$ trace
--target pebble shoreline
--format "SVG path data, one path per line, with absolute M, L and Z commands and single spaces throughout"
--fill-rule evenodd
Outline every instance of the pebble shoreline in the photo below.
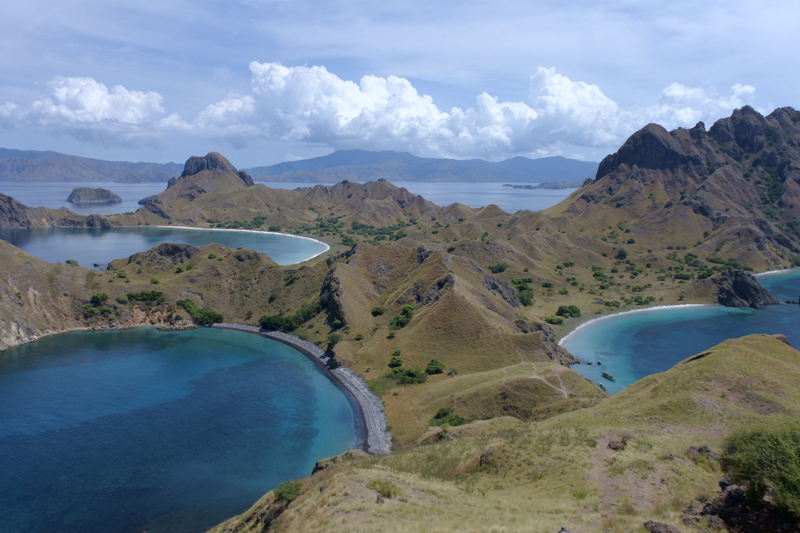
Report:
M 301 340 L 296 336 L 274 331 L 269 331 L 255 326 L 229 323 L 216 323 L 212 327 L 237 330 L 256 334 L 285 344 L 297 350 L 325 368 L 334 381 L 350 394 L 359 408 L 365 435 L 364 446 L 369 454 L 387 454 L 391 452 L 392 443 L 390 434 L 386 429 L 386 419 L 382 403 L 379 398 L 370 391 L 364 379 L 349 368 L 332 368 L 332 361 L 321 348 L 310 342 Z

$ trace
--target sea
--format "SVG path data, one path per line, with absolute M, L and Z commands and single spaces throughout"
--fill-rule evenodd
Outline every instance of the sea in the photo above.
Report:
M 346 397 L 307 357 L 281 343 L 243 332 L 206 328 L 180 332 L 163 332 L 150 327 L 123 331 L 61 334 L 3 352 L 0 361 L 0 530 L 11 533 L 98 532 L 198 533 L 250 508 L 261 496 L 284 481 L 309 476 L 316 461 L 359 446 L 354 410 Z

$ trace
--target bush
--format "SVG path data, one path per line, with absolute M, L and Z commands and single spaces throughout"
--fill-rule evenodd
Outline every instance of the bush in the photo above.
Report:
M 800 516 L 800 454 L 800 429 L 795 429 L 768 430 L 764 429 L 734 433 L 725 440 L 724 449 L 720 462 L 723 469 L 733 483 L 746 485 L 749 498 L 760 501 L 769 493 L 772 504 L 796 516 Z
M 543 282 L 542 285 L 543 288 L 551 288 L 553 287 L 553 283 L 551 282 Z
M 90 306 L 86 306 L 83 311 L 83 314 L 85 318 L 90 318 L 98 314 L 99 312 L 97 308 Z
M 271 303 L 276 300 L 278 296 L 277 293 L 271 293 L 268 299 L 268 303 Z
M 385 307 L 380 306 L 376 306 L 375 308 L 374 306 L 371 312 L 373 316 L 378 316 L 383 315 L 386 311 Z
M 269 226 L 268 228 L 268 231 L 273 232 L 281 232 L 282 230 L 281 226 L 277 225 L 273 226 Z
M 150 282 L 152 284 L 159 284 L 160 282 L 159 278 L 151 277 Z
M 103 304 L 108 298 L 108 295 L 105 293 L 97 293 L 92 295 L 90 299 L 90 303 L 95 306 Z
M 209 253 L 208 258 L 210 259 L 214 259 L 216 258 L 216 254 L 212 252 L 213 253 Z
M 123 270 L 119 270 L 116 272 L 116 276 L 119 278 L 127 278 L 127 272 Z
M 544 318 L 545 322 L 546 322 L 553 325 L 562 325 L 563 323 L 563 318 L 551 315 Z
M 194 320 L 202 324 L 210 325 L 216 323 L 223 322 L 223 316 L 215 312 L 201 309 L 197 304 L 190 300 L 185 299 L 176 301 L 176 307 L 185 309 Z
M 75 260 L 68 259 L 67 261 L 66 259 L 66 264 L 68 264 L 74 266 L 79 266 L 78 262 Z
M 116 299 L 117 302 L 121 304 L 127 304 L 129 301 L 127 297 L 125 296 L 118 296 Z
M 423 383 L 427 380 L 427 374 L 418 368 L 414 368 L 406 369 L 402 367 L 396 367 L 387 376 L 387 377 L 395 380 L 399 385 L 405 385 Z
M 339 342 L 341 341 L 341 335 L 334 333 L 333 334 L 329 334 L 327 338 L 328 345 L 328 349 L 330 349 L 334 346 Z
M 175 268 L 175 273 L 180 273 L 184 272 L 184 271 L 183 267 L 179 266 Z
M 533 298 L 534 294 L 532 290 L 518 290 L 517 296 L 521 303 L 525 306 L 531 306 L 533 303 Z
M 414 304 L 406 304 L 403 308 L 400 314 L 396 316 L 391 320 L 390 324 L 393 329 L 399 329 L 404 327 L 413 319 L 415 307 Z
M 404 363 L 402 359 L 399 355 L 394 355 L 396 356 L 391 357 L 390 361 L 388 364 L 389 367 L 394 368 L 398 367 L 402 367 Z
M 359 341 L 363 340 L 365 337 L 363 334 L 359 333 L 354 336 L 354 340 Z
M 556 315 L 561 317 L 570 318 L 572 317 L 577 318 L 581 317 L 581 311 L 577 306 L 573 305 L 569 305 L 565 306 L 563 305 L 558 308 Z
M 304 303 L 296 313 L 290 316 L 276 315 L 262 315 L 260 322 L 260 326 L 265 329 L 287 332 L 293 331 L 310 320 L 322 311 L 322 307 L 318 302 L 311 304 Z
M 287 503 L 292 501 L 297 498 L 302 487 L 302 483 L 298 481 L 286 481 L 273 490 L 276 500 Z
M 158 291 L 144 291 L 137 293 L 127 293 L 127 300 L 134 302 L 142 302 L 148 305 L 161 304 L 164 302 L 164 298 L 162 292 Z
M 635 239 L 631 238 L 627 241 L 627 244 L 635 244 Z
M 441 362 L 436 359 L 432 359 L 428 364 L 426 369 L 426 373 L 430 375 L 436 374 L 443 373 L 445 369 L 445 365 Z
M 616 258 L 620 260 L 624 260 L 628 257 L 628 252 L 623 248 L 619 248 L 616 255 Z
M 456 426 L 466 424 L 467 420 L 460 416 L 454 414 L 454 409 L 451 407 L 446 407 L 440 409 L 428 425 L 433 426 L 441 426 L 445 424 L 452 426 Z
M 491 272 L 495 274 L 503 272 L 509 267 L 506 263 L 498 263 L 494 265 L 491 265 L 488 267 Z

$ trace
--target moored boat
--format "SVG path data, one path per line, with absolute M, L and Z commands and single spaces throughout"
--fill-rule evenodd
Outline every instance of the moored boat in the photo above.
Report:
M 613 376 L 607 372 L 603 371 L 605 372 L 602 372 L 602 376 L 607 379 L 612 381 L 616 381 L 615 380 L 614 376 Z

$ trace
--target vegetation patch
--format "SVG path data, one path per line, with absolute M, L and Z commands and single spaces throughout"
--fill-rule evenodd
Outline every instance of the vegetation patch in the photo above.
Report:
M 176 306 L 186 310 L 192 318 L 194 320 L 199 323 L 209 325 L 216 323 L 223 322 L 223 317 L 221 314 L 211 311 L 201 309 L 197 304 L 190 300 L 185 299 L 176 301 Z

